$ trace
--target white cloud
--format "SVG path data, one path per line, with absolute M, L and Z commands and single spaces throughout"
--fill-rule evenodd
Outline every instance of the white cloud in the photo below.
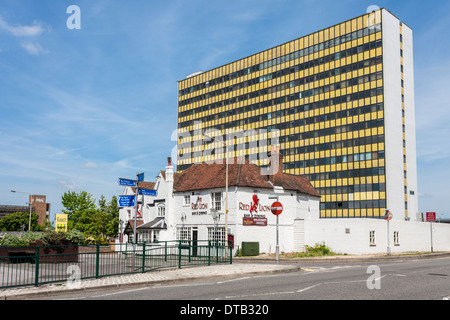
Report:
M 14 36 L 19 37 L 23 37 L 38 36 L 44 32 L 44 28 L 35 21 L 32 26 L 21 26 L 23 25 L 16 26 L 12 26 L 5 21 L 0 16 L 0 29 L 4 30 L 11 33 Z
M 72 191 L 80 189 L 80 186 L 74 183 L 70 180 L 61 179 L 57 181 L 59 185 L 66 189 L 70 191 Z
M 30 54 L 34 55 L 38 55 L 41 53 L 48 53 L 48 50 L 42 48 L 40 44 L 36 43 L 25 42 L 21 42 L 20 44 L 22 48 L 23 48 Z
M 82 164 L 82 167 L 89 168 L 98 168 L 98 165 L 96 163 L 92 162 L 88 162 L 84 164 Z
M 33 25 L 25 26 L 20 25 L 16 26 L 9 25 L 0 15 L 0 29 L 10 33 L 15 37 L 26 38 L 31 38 L 31 37 L 35 38 L 39 36 L 44 32 L 44 28 L 34 20 Z M 34 55 L 38 55 L 42 53 L 48 53 L 48 50 L 44 49 L 38 42 L 23 41 L 19 43 L 21 47 L 26 50 L 27 53 Z

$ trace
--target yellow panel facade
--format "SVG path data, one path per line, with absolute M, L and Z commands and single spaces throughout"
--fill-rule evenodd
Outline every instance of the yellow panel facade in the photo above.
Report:
M 179 82 L 178 87 L 178 116 L 179 128 L 191 131 L 198 128 L 194 126 L 194 121 L 201 121 L 203 130 L 214 128 L 224 133 L 227 128 L 246 130 L 272 127 L 280 131 L 279 145 L 284 156 L 284 170 L 290 174 L 305 174 L 322 195 L 321 215 L 331 217 L 375 216 L 383 212 L 385 193 L 384 158 L 379 159 L 379 153 L 384 151 L 384 141 L 383 110 L 372 107 L 383 103 L 383 95 L 376 92 L 383 87 L 383 80 L 367 81 L 383 70 L 381 61 L 375 59 L 384 53 L 376 41 L 381 39 L 381 32 L 367 30 L 366 34 L 357 31 L 367 28 L 367 14 L 253 55 Z M 202 157 L 192 155 L 179 164 L 177 170 L 183 170 L 194 163 L 205 161 Z M 270 147 L 262 147 L 238 152 L 247 156 L 268 151 Z M 201 135 L 195 137 L 197 142 L 202 140 Z

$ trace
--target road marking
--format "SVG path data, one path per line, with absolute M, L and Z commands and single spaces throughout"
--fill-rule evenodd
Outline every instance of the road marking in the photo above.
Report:
M 153 286 L 144 287 L 133 289 L 120 291 L 116 292 L 108 293 L 100 295 L 92 296 L 92 298 L 96 298 L 103 297 L 120 294 L 138 291 L 145 290 L 149 290 L 157 288 L 158 289 L 162 288 L 183 287 L 198 286 L 207 285 L 211 285 L 214 283 L 201 283 L 199 284 L 178 284 L 166 285 L 156 284 Z
M 116 292 L 104 294 L 100 295 L 92 296 L 92 298 L 104 297 L 114 295 L 126 293 L 130 292 L 139 291 L 147 289 L 150 289 L 147 287 L 143 287 L 145 288 L 140 288 L 127 290 Z
M 300 293 L 306 291 L 322 284 L 320 283 L 315 285 L 302 289 L 295 291 L 298 293 Z
M 283 292 L 276 292 L 260 293 L 241 295 L 229 296 L 225 296 L 224 299 L 232 299 L 248 297 L 267 296 L 274 295 L 289 294 L 293 294 L 296 292 L 294 291 L 287 291 Z M 216 300 L 220 300 L 222 298 L 216 298 Z
M 241 278 L 240 278 L 228 280 L 217 282 L 217 284 L 221 284 L 225 283 L 230 282 L 238 281 L 251 278 L 252 277 L 243 277 Z

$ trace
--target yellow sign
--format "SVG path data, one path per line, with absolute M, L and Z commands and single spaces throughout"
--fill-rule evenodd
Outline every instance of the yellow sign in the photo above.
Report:
M 55 223 L 55 231 L 62 231 L 67 232 L 68 215 L 66 214 L 56 214 Z

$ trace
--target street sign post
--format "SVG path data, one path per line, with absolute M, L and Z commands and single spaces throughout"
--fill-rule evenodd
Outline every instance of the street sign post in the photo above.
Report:
M 276 214 L 276 262 L 278 265 L 279 259 L 279 216 L 282 212 L 283 211 L 283 207 L 281 203 L 277 201 L 273 203 L 271 207 L 271 211 L 275 216 Z
M 144 173 L 136 173 L 136 180 L 119 178 L 118 183 L 119 185 L 124 186 L 131 187 L 135 187 L 135 196 L 127 196 L 119 197 L 118 204 L 123 207 L 128 206 L 133 206 L 135 211 L 134 220 L 134 230 L 133 241 L 134 249 L 137 241 L 136 237 L 137 217 L 138 208 L 137 207 L 137 197 L 139 194 L 144 195 L 147 195 L 142 192 L 141 193 L 139 189 L 138 182 L 144 181 Z M 133 197 L 132 200 L 128 197 Z
M 435 222 L 436 220 L 436 212 L 427 212 L 426 215 L 426 221 L 429 222 L 430 222 L 430 227 L 431 247 L 431 251 L 433 254 L 433 239 L 432 226 L 432 222 Z

